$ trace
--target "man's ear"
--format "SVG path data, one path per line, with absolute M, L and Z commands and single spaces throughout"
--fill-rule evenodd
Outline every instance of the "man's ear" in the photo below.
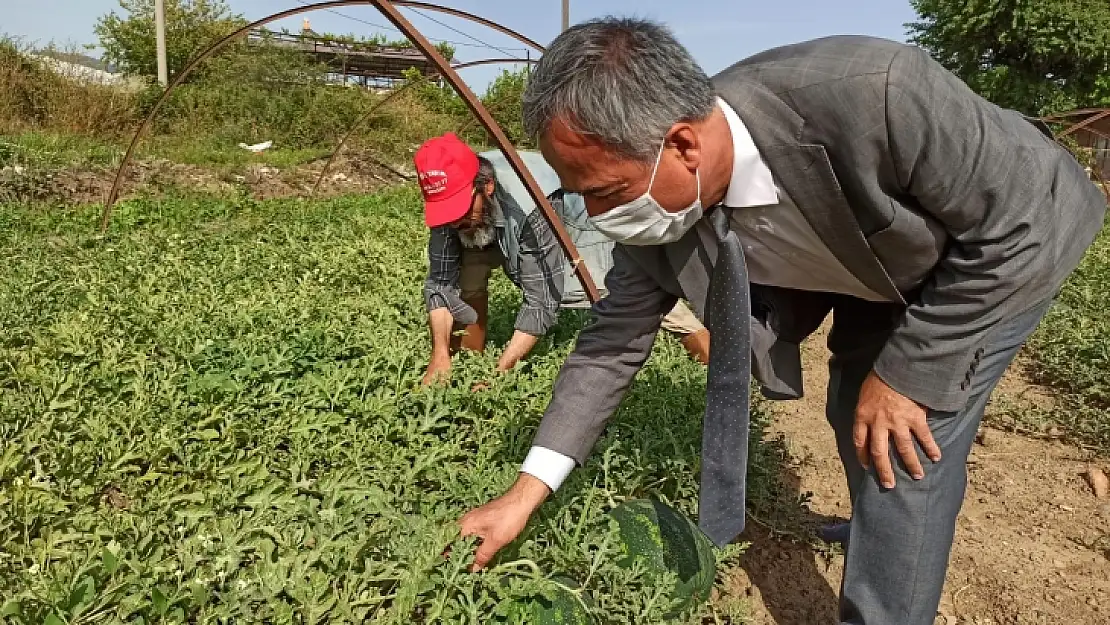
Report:
M 667 146 L 676 148 L 679 157 L 687 168 L 692 171 L 696 170 L 700 165 L 702 147 L 700 141 L 700 137 L 691 124 L 684 122 L 679 122 L 670 129 L 665 137 Z

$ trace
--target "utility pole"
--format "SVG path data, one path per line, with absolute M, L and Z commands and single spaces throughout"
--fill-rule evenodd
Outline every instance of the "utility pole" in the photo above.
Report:
M 569 18 L 569 0 L 562 0 L 562 30 L 565 31 L 569 28 L 570 23 Z
M 168 73 L 165 24 L 165 13 L 164 0 L 155 0 L 155 9 L 157 60 L 158 81 L 164 88 L 168 83 Z

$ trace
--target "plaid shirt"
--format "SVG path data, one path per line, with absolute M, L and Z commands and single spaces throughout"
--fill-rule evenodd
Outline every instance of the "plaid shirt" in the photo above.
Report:
M 496 193 L 500 210 L 495 209 L 491 216 L 497 235 L 497 242 L 505 257 L 504 269 L 507 276 L 522 292 L 523 302 L 516 319 L 515 329 L 534 336 L 542 336 L 555 324 L 564 288 L 566 262 L 555 235 L 538 209 L 524 217 L 522 213 L 515 221 L 524 225 L 517 231 L 509 227 L 501 211 L 522 211 L 513 198 L 499 189 Z M 466 251 L 455 229 L 445 226 L 431 229 L 428 245 L 429 269 L 424 288 L 424 299 L 428 311 L 445 307 L 449 309 L 455 322 L 465 325 L 477 321 L 477 313 L 461 299 L 458 285 L 462 256 Z M 518 253 L 512 259 L 506 250 L 519 249 Z M 517 246 L 509 245 L 508 237 L 516 237 Z

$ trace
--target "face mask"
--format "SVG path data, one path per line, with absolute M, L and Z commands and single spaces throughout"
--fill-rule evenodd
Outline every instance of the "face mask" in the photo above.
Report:
M 637 199 L 609 210 L 599 215 L 589 217 L 589 221 L 601 232 L 615 241 L 629 245 L 660 245 L 677 241 L 702 217 L 703 209 L 700 199 L 700 175 L 695 171 L 698 197 L 691 205 L 677 212 L 667 211 L 651 196 L 650 192 L 661 160 L 664 145 L 660 149 L 653 170 L 647 191 Z

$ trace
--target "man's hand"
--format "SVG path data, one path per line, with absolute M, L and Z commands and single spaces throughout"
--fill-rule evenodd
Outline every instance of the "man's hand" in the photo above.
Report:
M 432 350 L 428 368 L 421 384 L 426 386 L 438 380 L 447 378 L 451 365 L 450 339 L 454 321 L 450 311 L 445 308 L 436 308 L 429 313 L 429 326 L 432 344 Z
M 914 444 L 915 436 L 928 458 L 937 463 L 941 457 L 941 453 L 931 434 L 926 417 L 926 410 L 915 402 L 892 389 L 872 371 L 862 384 L 855 415 L 853 434 L 854 444 L 859 461 L 865 468 L 874 463 L 881 485 L 887 489 L 895 487 L 895 477 L 889 454 L 889 445 L 891 437 L 910 475 L 915 479 L 923 479 L 924 471 L 918 458 Z
M 532 514 L 543 502 L 551 491 L 543 482 L 528 474 L 522 472 L 512 487 L 502 496 L 465 514 L 459 521 L 462 536 L 477 536 L 482 540 L 476 552 L 474 562 L 470 570 L 476 572 L 486 566 L 499 550 L 518 537 L 523 530 Z
M 502 355 L 499 359 L 496 369 L 497 372 L 505 372 L 511 369 L 532 350 L 539 340 L 539 337 L 522 332 L 518 330 L 514 332 Z
M 441 355 L 433 354 L 428 366 L 427 371 L 422 381 L 422 385 L 426 386 L 438 381 L 448 379 L 451 366 L 451 360 L 449 355 Z

